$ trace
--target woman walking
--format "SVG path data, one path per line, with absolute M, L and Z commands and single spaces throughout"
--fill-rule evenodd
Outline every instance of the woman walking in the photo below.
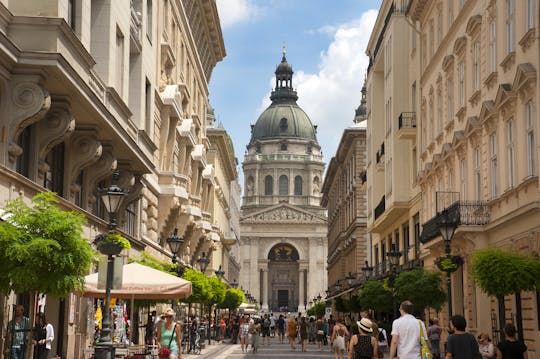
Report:
M 305 317 L 302 317 L 301 320 L 299 328 L 300 329 L 301 349 L 304 353 L 308 350 L 307 349 L 308 329 L 308 324 Z
M 248 348 L 248 343 L 249 327 L 249 323 L 247 319 L 247 318 L 242 317 L 240 320 L 240 340 L 241 344 L 242 352 L 247 352 Z
M 54 329 L 52 325 L 48 322 L 44 313 L 38 313 L 37 318 L 36 338 L 34 344 L 38 345 L 37 346 L 37 359 L 46 359 L 51 348 L 51 344 L 54 339 Z
M 373 330 L 371 327 L 372 323 L 369 319 L 363 318 L 357 322 L 359 333 L 351 338 L 349 346 L 348 359 L 352 359 L 354 354 L 354 359 L 374 359 L 378 357 L 378 343 L 376 338 L 372 336 Z
M 333 331 L 331 339 L 331 345 L 333 349 L 335 355 L 335 359 L 344 359 L 345 343 L 345 336 L 349 336 L 349 332 L 346 327 L 342 324 L 340 319 L 338 318 L 333 328 Z
M 292 315 L 289 319 L 287 326 L 287 332 L 291 349 L 291 350 L 295 350 L 295 341 L 297 334 L 297 325 L 294 317 Z
M 165 320 L 161 322 L 160 326 L 158 327 L 157 342 L 158 347 L 162 352 L 167 350 L 163 349 L 167 347 L 170 352 L 167 358 L 170 359 L 182 359 L 182 355 L 181 351 L 182 345 L 182 341 L 181 328 L 174 321 L 175 312 L 170 308 L 165 311 Z

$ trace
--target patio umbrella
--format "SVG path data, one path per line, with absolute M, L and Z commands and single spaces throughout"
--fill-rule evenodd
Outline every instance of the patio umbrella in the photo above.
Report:
M 123 266 L 123 276 L 121 289 L 111 289 L 111 297 L 115 298 L 132 299 L 178 299 L 188 297 L 192 294 L 191 282 L 173 275 L 133 262 Z M 98 273 L 94 273 L 89 275 L 85 276 L 84 290 L 77 293 L 78 295 L 88 297 L 105 297 L 105 289 L 98 289 Z

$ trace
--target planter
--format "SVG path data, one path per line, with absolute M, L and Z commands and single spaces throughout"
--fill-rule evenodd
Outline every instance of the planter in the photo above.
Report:
M 105 241 L 100 242 L 98 246 L 98 249 L 102 254 L 107 255 L 116 255 L 120 254 L 123 249 L 123 248 L 119 243 L 105 240 Z
M 460 256 L 453 255 L 455 256 L 442 257 L 438 257 L 435 261 L 435 263 L 438 269 L 444 272 L 449 273 L 455 272 L 459 267 L 459 266 L 463 264 L 463 258 Z

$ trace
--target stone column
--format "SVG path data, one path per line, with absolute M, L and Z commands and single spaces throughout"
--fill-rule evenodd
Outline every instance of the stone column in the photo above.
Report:
M 305 312 L 306 309 L 304 304 L 305 288 L 305 282 L 304 284 L 305 278 L 305 269 L 300 269 L 299 272 L 299 291 L 298 308 L 298 312 Z
M 262 297 L 263 295 L 262 302 L 262 306 L 261 310 L 268 311 L 268 267 L 262 269 L 263 275 L 263 292 Z

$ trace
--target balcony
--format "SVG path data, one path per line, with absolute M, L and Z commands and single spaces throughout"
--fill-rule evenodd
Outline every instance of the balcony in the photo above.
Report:
M 449 216 L 450 221 L 456 222 L 458 224 L 458 228 L 465 226 L 481 226 L 489 223 L 490 217 L 490 213 L 488 205 L 483 201 L 456 201 L 445 209 L 446 213 L 442 212 L 437 212 L 436 216 L 424 223 L 422 232 L 420 236 L 420 241 L 423 243 L 427 243 L 440 235 L 439 228 L 440 223 L 446 215 Z
M 415 139 L 416 135 L 416 112 L 403 112 L 399 115 L 398 122 L 398 130 L 397 135 L 398 139 Z
M 383 142 L 380 147 L 376 154 L 376 163 L 379 164 L 385 162 L 383 161 L 385 152 L 385 147 L 384 142 Z

